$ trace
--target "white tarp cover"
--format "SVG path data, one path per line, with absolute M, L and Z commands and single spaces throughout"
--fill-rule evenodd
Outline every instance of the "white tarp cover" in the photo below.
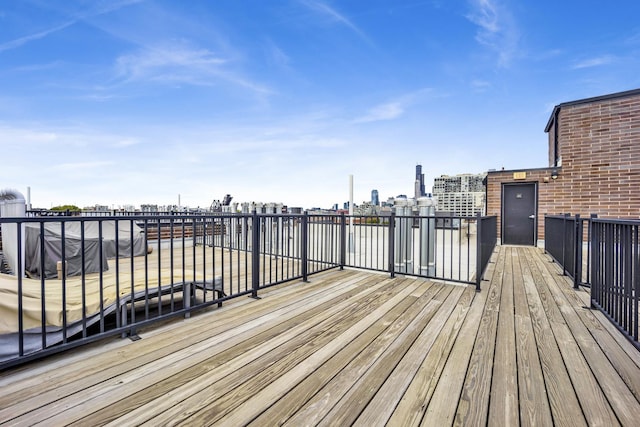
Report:
M 131 221 L 125 220 L 118 221 L 118 246 L 116 250 L 116 238 L 115 221 L 65 221 L 65 242 L 64 246 L 67 277 L 82 274 L 82 241 L 84 237 L 84 272 L 88 274 L 108 270 L 108 264 L 107 259 L 115 258 L 117 252 L 119 257 L 128 257 L 142 255 L 146 252 L 145 240 L 143 230 L 134 223 L 132 234 Z M 42 243 L 44 246 L 44 278 L 54 278 L 58 276 L 57 263 L 62 260 L 62 237 L 61 222 L 44 222 L 44 238 L 41 238 L 41 229 L 39 223 L 27 223 L 25 233 L 25 270 L 30 277 L 41 277 L 41 267 Z M 100 255 L 100 222 L 102 226 L 102 261 Z M 84 227 L 84 236 L 83 238 L 81 228 Z

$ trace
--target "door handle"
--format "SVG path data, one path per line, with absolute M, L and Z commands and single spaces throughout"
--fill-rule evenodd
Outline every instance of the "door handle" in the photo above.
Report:
M 528 217 L 530 219 L 535 219 L 535 214 L 533 214 Z

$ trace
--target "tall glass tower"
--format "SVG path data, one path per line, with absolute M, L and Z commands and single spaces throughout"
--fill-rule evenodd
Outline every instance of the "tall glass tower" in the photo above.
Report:
M 416 167 L 415 188 L 415 195 L 416 199 L 420 197 L 422 197 L 426 195 L 424 180 L 424 175 L 422 172 L 422 167 L 419 163 Z
M 378 191 L 377 189 L 373 189 L 371 193 L 371 201 L 372 205 L 377 206 L 379 206 L 379 196 Z

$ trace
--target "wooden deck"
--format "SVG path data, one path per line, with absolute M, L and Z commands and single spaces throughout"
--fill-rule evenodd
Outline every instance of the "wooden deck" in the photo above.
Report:
M 262 291 L 260 301 L 242 297 L 211 311 L 142 331 L 138 341 L 115 339 L 65 353 L 0 374 L 0 421 L 13 425 L 138 425 L 317 425 L 478 425 L 501 426 L 530 425 L 638 425 L 640 418 L 640 355 L 599 312 L 588 309 L 588 293 L 575 290 L 549 258 L 536 248 L 499 247 L 496 252 L 481 293 L 471 287 L 431 282 L 427 280 L 386 276 L 359 271 L 332 271 L 312 276 L 310 283 L 296 282 Z

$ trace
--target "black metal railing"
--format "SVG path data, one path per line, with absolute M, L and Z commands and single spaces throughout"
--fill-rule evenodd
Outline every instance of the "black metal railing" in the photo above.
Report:
M 476 289 L 480 290 L 480 283 L 485 272 L 497 243 L 497 217 L 493 216 L 484 217 L 478 218 L 478 238 L 477 243 L 478 247 L 477 251 L 480 262 L 477 264 L 476 281 Z
M 640 247 L 638 241 L 639 220 L 599 219 L 594 213 L 588 218 L 566 215 L 545 216 L 545 251 L 563 268 L 563 274 L 572 277 L 575 288 L 583 285 L 591 288 L 591 305 L 599 309 L 623 332 L 627 335 L 635 346 L 640 348 L 638 341 L 638 304 L 640 292 Z
M 344 241 L 343 266 L 387 272 L 392 275 L 399 274 L 431 278 L 476 285 L 480 290 L 480 282 L 496 243 L 496 217 L 422 216 L 402 216 L 393 214 L 389 216 L 352 216 L 343 218 Z
M 563 274 L 572 278 L 575 288 L 582 286 L 590 287 L 590 262 L 589 249 L 591 242 L 590 235 L 591 231 L 590 221 L 598 216 L 593 214 L 588 218 L 583 218 L 578 215 L 563 214 L 565 215 L 545 215 L 545 251 L 563 268 Z
M 220 305 L 228 299 L 245 295 L 257 298 L 260 289 L 296 279 L 307 281 L 309 275 L 334 268 L 351 267 L 438 279 L 473 284 L 479 289 L 481 278 L 495 245 L 496 217 L 447 217 L 314 215 L 308 214 L 254 214 L 219 213 L 208 215 L 29 216 L 22 218 L 1 218 L 3 253 L 16 275 L 0 275 L 0 290 L 4 295 L 0 307 L 0 369 L 113 335 L 136 337 L 136 330 L 159 320 L 175 316 L 189 316 L 192 311 Z
M 599 219 L 593 218 L 591 222 L 591 245 L 590 249 L 591 265 L 591 305 L 601 310 L 640 350 L 639 335 L 639 321 L 638 312 L 640 297 L 640 243 L 639 239 L 640 221 Z

